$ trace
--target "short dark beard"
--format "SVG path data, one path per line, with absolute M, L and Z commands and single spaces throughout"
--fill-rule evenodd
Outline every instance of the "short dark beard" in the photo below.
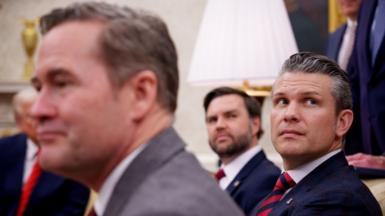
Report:
M 230 144 L 227 148 L 223 149 L 218 149 L 216 145 L 209 140 L 209 142 L 211 149 L 221 158 L 219 159 L 236 157 L 238 156 L 247 150 L 248 150 L 252 143 L 251 144 L 252 140 L 251 128 L 250 127 L 247 133 L 234 138 L 234 142 Z

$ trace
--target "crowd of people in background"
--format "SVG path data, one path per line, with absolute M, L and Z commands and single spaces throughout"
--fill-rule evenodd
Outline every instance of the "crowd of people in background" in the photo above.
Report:
M 257 100 L 240 90 L 228 87 L 214 88 L 203 99 L 209 146 L 220 158 L 219 169 L 213 176 L 201 167 L 195 156 L 185 150 L 185 144 L 172 125 L 177 104 L 179 77 L 176 48 L 164 21 L 157 16 L 148 12 L 101 2 L 74 3 L 69 6 L 55 9 L 40 18 L 40 30 L 43 35 L 37 55 L 36 68 L 31 82 L 36 91 L 31 89 L 18 93 L 14 99 L 15 120 L 22 133 L 0 140 L 0 215 L 87 215 L 91 216 L 194 215 L 230 216 L 245 215 L 382 215 L 380 205 L 352 166 L 385 170 L 385 18 L 385 0 L 337 0 L 342 12 L 348 17 L 347 23 L 330 36 L 327 52 L 328 57 L 310 52 L 300 52 L 287 57 L 272 89 L 271 140 L 275 149 L 283 159 L 282 171 L 267 158 L 258 141 L 264 132 L 261 126 L 261 107 Z M 98 195 L 89 212 L 85 212 L 91 190 L 97 191 Z

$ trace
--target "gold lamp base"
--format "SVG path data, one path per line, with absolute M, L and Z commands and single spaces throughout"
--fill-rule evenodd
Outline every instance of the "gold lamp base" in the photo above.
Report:
M 265 97 L 270 96 L 272 88 L 272 86 L 250 86 L 250 84 L 248 80 L 244 80 L 242 85 L 241 89 L 249 95 L 251 96 L 258 97 Z

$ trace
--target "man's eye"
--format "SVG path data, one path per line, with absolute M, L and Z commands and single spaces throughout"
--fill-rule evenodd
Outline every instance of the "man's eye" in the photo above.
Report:
M 216 118 L 209 118 L 205 121 L 208 123 L 215 123 L 216 122 Z
M 41 84 L 33 84 L 33 86 L 37 92 L 41 92 L 40 91 L 42 87 Z
M 55 80 L 54 83 L 55 86 L 60 88 L 64 88 L 64 87 L 68 86 L 69 82 L 66 80 Z
M 234 113 L 230 113 L 226 115 L 226 117 L 231 119 L 232 118 L 236 118 L 237 116 L 238 115 Z
M 275 100 L 274 103 L 274 104 L 279 106 L 284 105 L 286 105 L 290 102 L 285 98 L 279 98 Z
M 316 105 L 317 104 L 317 100 L 316 100 L 312 98 L 308 98 L 306 99 L 305 100 L 306 104 L 309 105 Z

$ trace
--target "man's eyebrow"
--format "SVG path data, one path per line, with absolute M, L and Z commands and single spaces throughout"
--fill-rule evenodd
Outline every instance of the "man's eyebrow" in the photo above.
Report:
M 47 73 L 47 78 L 50 79 L 54 78 L 55 76 L 62 75 L 68 75 L 69 73 L 66 69 L 62 68 L 54 68 L 50 70 Z
M 274 97 L 283 96 L 287 94 L 283 92 L 274 92 L 272 95 L 272 97 Z
M 237 113 L 238 112 L 237 109 L 229 109 L 231 110 L 227 110 L 222 113 L 226 114 L 233 113 Z M 213 115 L 207 115 L 207 117 L 210 117 L 217 116 L 217 114 Z
M 305 92 L 300 92 L 299 95 L 304 96 L 320 95 L 322 95 L 319 92 L 315 91 L 303 91 Z M 285 96 L 287 94 L 283 92 L 275 92 L 277 93 L 273 93 L 272 96 L 273 97 Z
M 320 95 L 320 93 L 316 91 L 307 91 L 300 94 L 306 96 Z

